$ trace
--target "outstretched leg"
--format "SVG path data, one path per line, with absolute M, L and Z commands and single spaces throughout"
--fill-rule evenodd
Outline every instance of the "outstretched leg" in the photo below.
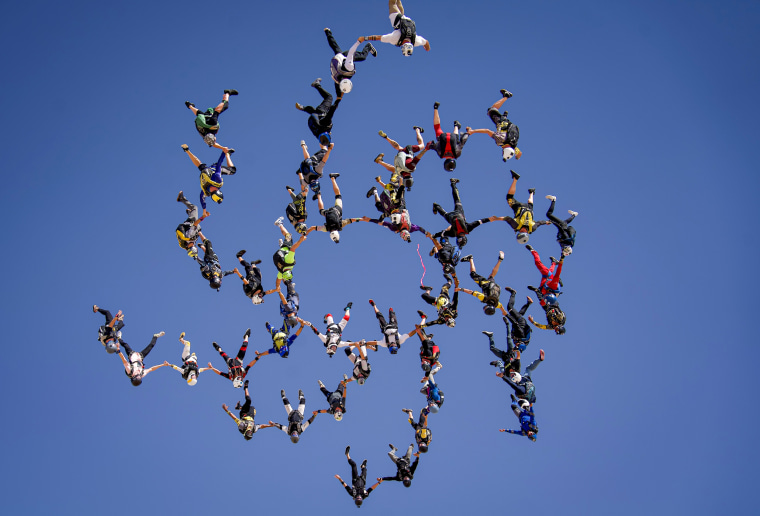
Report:
M 161 332 L 154 334 L 152 339 L 150 343 L 141 351 L 141 356 L 142 354 L 143 358 L 147 357 L 150 352 L 155 345 L 157 341 L 157 339 L 165 334 L 162 330 Z
M 496 263 L 489 276 L 489 280 L 490 279 L 496 278 L 495 277 L 498 272 L 501 262 L 502 264 L 503 258 L 504 256 L 502 251 L 499 251 L 499 256 Z
M 329 28 L 325 28 L 324 31 L 325 32 L 328 44 L 335 55 L 336 54 L 344 54 L 337 42 L 333 36 L 331 31 Z
M 201 161 L 193 154 L 189 151 L 189 147 L 183 143 L 182 148 L 183 150 L 188 156 L 191 160 L 194 166 L 198 167 L 201 165 Z
M 290 415 L 293 410 L 286 395 L 284 390 L 281 390 L 281 395 L 285 410 L 286 410 L 288 416 L 291 416 Z

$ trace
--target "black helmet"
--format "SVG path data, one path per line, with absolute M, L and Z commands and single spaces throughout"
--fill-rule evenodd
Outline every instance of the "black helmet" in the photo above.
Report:
M 453 172 L 456 167 L 456 160 L 451 158 L 447 158 L 444 162 L 444 169 L 449 172 Z
M 408 477 L 404 477 L 402 481 L 403 485 L 408 488 L 409 487 L 411 486 L 411 479 Z
M 217 276 L 212 276 L 209 280 L 209 284 L 212 289 L 219 289 L 221 286 L 221 278 Z
M 419 450 L 419 452 L 423 453 L 427 453 L 428 449 L 428 448 L 427 444 L 420 443 L 418 446 Z
M 565 327 L 563 326 L 558 326 L 555 330 L 556 334 L 560 335 L 564 335 L 566 332 Z
M 357 507 L 361 506 L 363 502 L 362 496 L 361 495 L 357 495 L 354 500 L 355 503 Z
M 486 314 L 489 315 L 494 315 L 496 310 L 496 308 L 492 305 L 485 305 L 483 309 Z
M 456 240 L 457 244 L 460 248 L 464 247 L 467 243 L 467 237 L 463 235 L 462 236 L 458 236 Z

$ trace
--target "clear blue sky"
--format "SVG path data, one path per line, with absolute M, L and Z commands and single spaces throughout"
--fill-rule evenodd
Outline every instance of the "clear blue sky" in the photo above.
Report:
M 755 2 L 462 2 L 409 0 L 405 8 L 433 49 L 406 59 L 392 46 L 378 43 L 379 56 L 358 64 L 354 87 L 337 112 L 328 172 L 340 172 L 345 216 L 375 215 L 374 204 L 363 196 L 381 169 L 371 161 L 378 152 L 393 153 L 376 131 L 411 144 L 413 124 L 433 133 L 432 104 L 439 100 L 443 126 L 491 127 L 485 112 L 503 87 L 515 92 L 505 107 L 521 131 L 522 161 L 504 164 L 489 137 L 474 135 L 455 170 L 468 218 L 506 214 L 510 166 L 522 174 L 517 199 L 535 187 L 537 216 L 547 209 L 546 193 L 558 196 L 557 213 L 577 209 L 578 244 L 566 262 L 562 306 L 569 318 L 565 337 L 538 331 L 524 356 L 526 364 L 544 348 L 547 358 L 536 374 L 539 442 L 497 432 L 515 426 L 506 385 L 495 377 L 483 329 L 494 331 L 501 346 L 505 329 L 499 317 L 486 317 L 472 297 L 462 298 L 457 328 L 435 330 L 444 368 L 437 377 L 447 403 L 430 421 L 434 442 L 419 464 L 412 488 L 386 482 L 362 506 L 362 515 L 393 511 L 459 514 L 464 510 L 530 511 L 536 514 L 705 514 L 754 512 L 750 491 L 757 476 L 757 335 L 752 331 L 757 179 L 758 62 L 760 6 Z M 263 323 L 279 318 L 274 298 L 254 308 L 233 275 L 214 293 L 176 243 L 174 228 L 186 215 L 174 198 L 180 188 L 197 200 L 198 172 L 179 148 L 185 142 L 206 162 L 217 158 L 199 139 L 184 101 L 212 107 L 227 87 L 241 91 L 221 118 L 219 141 L 234 148 L 238 174 L 224 182 L 225 200 L 202 225 L 227 269 L 240 248 L 263 260 L 264 284 L 271 289 L 276 274 L 271 261 L 279 233 L 272 224 L 289 202 L 284 184 L 295 185 L 301 138 L 317 149 L 304 115 L 292 106 L 318 102 L 311 80 L 329 77 L 330 52 L 321 29 L 329 26 L 345 48 L 358 36 L 390 31 L 385 1 L 297 2 L 17 3 L 6 7 L 2 24 L 4 121 L 0 129 L 6 172 L 2 308 L 4 373 L 0 378 L 5 408 L 1 491 L 6 514 L 154 514 L 295 511 L 323 514 L 357 510 L 332 475 L 351 476 L 342 451 L 350 443 L 354 458 L 369 460 L 369 478 L 394 474 L 387 443 L 403 448 L 414 439 L 401 407 L 420 410 L 418 345 L 411 339 L 398 355 L 372 354 L 373 375 L 365 386 L 349 385 L 347 416 L 340 423 L 321 415 L 296 446 L 281 431 L 266 429 L 246 443 L 220 407 L 243 399 L 228 381 L 207 373 L 191 389 L 169 368 L 152 373 L 138 389 L 131 386 L 119 361 L 98 345 L 92 303 L 126 313 L 124 338 L 135 347 L 146 345 L 154 331 L 167 331 L 145 362 L 180 361 L 178 334 L 185 331 L 201 361 L 222 365 L 210 342 L 235 351 L 247 326 L 253 328 L 249 354 L 270 347 Z M 296 279 L 304 318 L 314 322 L 354 301 L 347 337 L 373 339 L 380 335 L 368 298 L 396 309 L 403 331 L 416 322 L 422 272 L 416 244 L 427 268 L 425 283 L 438 289 L 443 281 L 425 238 L 406 245 L 385 229 L 362 223 L 347 227 L 338 246 L 323 233 L 313 233 L 297 253 Z M 288 359 L 263 358 L 249 376 L 258 422 L 286 420 L 278 391 L 305 390 L 308 412 L 326 406 L 316 379 L 333 387 L 351 365 L 341 353 L 329 360 L 319 340 L 305 330 Z M 516 243 L 507 225 L 498 221 L 475 231 L 467 248 L 486 275 L 501 249 L 507 255 L 497 280 L 524 295 L 540 279 L 528 252 Z M 435 232 L 444 220 L 430 212 L 433 201 L 451 208 L 449 175 L 433 153 L 423 158 L 407 200 L 413 221 Z M 530 240 L 543 257 L 558 252 L 552 228 L 542 228 Z M 472 287 L 464 266 L 459 267 L 463 286 Z M 309 200 L 310 224 L 321 219 Z M 536 304 L 529 313 L 544 317 Z

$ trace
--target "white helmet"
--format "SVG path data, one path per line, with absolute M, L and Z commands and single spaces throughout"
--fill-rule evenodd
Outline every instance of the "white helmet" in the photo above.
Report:
M 331 231 L 330 233 L 330 237 L 335 243 L 339 243 L 340 239 L 340 235 L 339 231 Z
M 253 304 L 256 305 L 263 303 L 264 301 L 263 297 L 261 297 L 258 293 L 251 298 Z
M 188 385 L 192 386 L 196 385 L 197 381 L 196 373 L 192 372 L 191 372 L 187 380 Z
M 336 410 L 333 415 L 334 415 L 334 419 L 337 421 L 341 421 L 343 417 L 343 412 L 340 410 Z
M 243 381 L 241 377 L 237 377 L 233 379 L 233 384 L 234 388 L 238 388 L 242 387 L 243 383 Z
M 214 134 L 208 133 L 210 134 L 206 134 L 203 138 L 205 143 L 210 147 L 212 147 L 216 142 L 216 137 Z
M 518 403 L 521 409 L 527 410 L 530 406 L 530 404 L 528 400 L 522 399 L 518 399 Z
M 572 252 L 572 247 L 568 246 L 564 246 L 566 247 L 563 247 L 562 252 L 563 256 L 567 256 L 571 254 Z
M 504 147 L 503 150 L 503 161 L 505 162 L 514 157 L 515 153 L 514 149 L 510 147 Z
M 363 385 L 365 383 L 366 379 L 363 377 L 359 377 L 358 379 L 357 377 L 357 382 L 359 385 Z
M 510 376 L 510 379 L 514 382 L 516 383 L 520 383 L 522 379 L 522 378 L 521 374 L 515 371 L 513 371 Z
M 352 81 L 349 79 L 345 78 L 340 81 L 339 86 L 340 89 L 342 93 L 349 93 L 352 89 Z
M 516 238 L 519 244 L 525 244 L 527 243 L 529 239 L 529 235 L 527 233 L 523 232 L 519 232 L 516 234 Z
M 402 45 L 402 52 L 404 56 L 410 56 L 412 55 L 414 46 L 411 43 L 407 42 Z

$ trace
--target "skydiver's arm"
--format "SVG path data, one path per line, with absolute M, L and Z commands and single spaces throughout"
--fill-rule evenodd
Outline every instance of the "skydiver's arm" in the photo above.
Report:
M 331 152 L 334 146 L 334 143 L 330 143 L 321 161 L 325 165 L 328 160 Z
M 217 374 L 221 376 L 224 376 L 224 374 L 213 366 L 209 361 L 208 365 L 208 369 L 210 369 L 214 371 Z
M 170 365 L 169 364 L 169 363 L 165 361 L 163 364 L 156 365 L 144 371 L 143 377 L 150 373 L 151 372 L 159 368 Z
M 308 148 L 304 140 L 301 140 L 300 144 L 301 146 L 302 152 L 305 160 L 310 158 L 310 154 L 309 153 Z
M 527 317 L 531 323 L 538 328 L 545 330 L 552 330 L 554 329 L 550 326 L 535 322 L 535 321 L 532 316 Z
M 130 372 L 129 363 L 123 355 L 121 351 L 119 351 L 119 355 L 121 359 L 126 372 L 128 373 Z
M 234 420 L 235 420 L 236 424 L 240 424 L 240 420 L 230 412 L 227 405 L 223 403 L 222 407 L 225 412 Z
M 469 134 L 475 134 L 479 133 L 486 134 L 491 137 L 493 137 L 494 133 L 492 130 L 488 129 L 473 129 L 470 127 L 466 127 L 466 132 Z
M 306 234 L 303 234 L 300 238 L 290 249 L 290 251 L 294 252 L 301 244 L 306 238 Z

